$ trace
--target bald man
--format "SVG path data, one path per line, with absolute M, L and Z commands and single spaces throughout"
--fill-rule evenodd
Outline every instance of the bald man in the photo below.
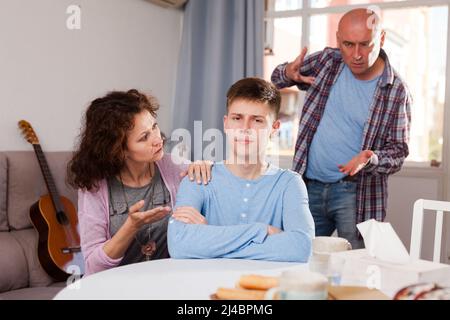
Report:
M 403 163 L 408 154 L 408 145 L 410 126 L 410 109 L 411 97 L 406 85 L 390 64 L 387 55 L 383 49 L 385 33 L 382 29 L 379 17 L 372 11 L 364 9 L 355 9 L 344 14 L 339 23 L 336 35 L 338 48 L 328 48 L 305 57 L 307 49 L 303 48 L 302 52 L 293 62 L 281 64 L 273 71 L 272 82 L 279 88 L 297 85 L 299 89 L 307 91 L 301 117 L 294 159 L 293 169 L 303 175 L 308 191 L 310 209 L 314 219 L 317 236 L 329 236 L 337 229 L 338 235 L 349 240 L 354 248 L 362 248 L 364 244 L 356 228 L 356 224 L 372 218 L 382 222 L 385 218 L 387 202 L 387 184 L 388 176 L 400 170 Z

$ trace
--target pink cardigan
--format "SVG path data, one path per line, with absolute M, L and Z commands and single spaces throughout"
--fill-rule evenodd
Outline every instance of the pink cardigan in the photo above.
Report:
M 103 249 L 104 245 L 111 237 L 109 230 L 109 199 L 106 179 L 100 181 L 98 190 L 93 190 L 89 191 L 78 189 L 78 214 L 80 230 L 81 249 L 84 257 L 85 267 L 85 276 L 117 266 L 123 258 L 113 259 L 106 255 Z M 164 155 L 162 159 L 156 163 L 160 171 L 163 180 L 170 193 L 172 208 L 175 204 L 175 197 L 181 180 L 180 173 L 186 169 L 188 165 L 179 165 L 174 163 L 170 155 Z

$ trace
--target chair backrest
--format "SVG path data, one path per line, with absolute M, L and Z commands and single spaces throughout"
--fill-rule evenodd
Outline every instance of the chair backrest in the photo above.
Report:
M 420 259 L 420 254 L 422 242 L 423 221 L 424 219 L 425 210 L 431 210 L 436 211 L 436 215 L 435 232 L 434 243 L 433 262 L 440 262 L 443 222 L 443 212 L 450 213 L 450 202 L 419 199 L 414 203 L 412 229 L 410 248 L 410 256 L 414 259 Z

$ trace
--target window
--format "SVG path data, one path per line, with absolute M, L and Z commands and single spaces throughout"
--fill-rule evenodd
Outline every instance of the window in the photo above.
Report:
M 270 0 L 274 3 L 270 6 L 276 11 L 296 10 L 302 8 L 303 0 Z
M 299 6 L 293 1 L 274 0 L 268 2 L 266 22 L 274 26 L 272 36 L 273 52 L 265 57 L 265 76 L 268 81 L 275 66 L 286 61 L 292 61 L 298 54 L 302 46 L 307 45 L 310 53 L 321 50 L 326 46 L 336 47 L 335 35 L 338 22 L 343 13 L 353 7 L 347 6 L 356 4 L 367 5 L 377 2 L 386 35 L 384 49 L 387 53 L 393 66 L 407 83 L 413 96 L 410 148 L 410 153 L 407 162 L 439 164 L 442 160 L 443 145 L 445 89 L 446 78 L 448 1 L 444 0 L 432 2 L 416 0 L 381 1 L 345 0 L 306 0 Z M 283 90 L 282 115 L 287 114 L 286 121 L 291 121 L 291 124 L 284 124 L 286 129 L 292 128 L 296 130 L 298 115 L 303 99 L 303 94 L 296 89 Z M 289 135 L 282 131 L 285 138 L 280 137 L 282 143 L 294 135 L 294 143 L 281 145 L 282 154 L 292 155 L 294 151 L 296 132 Z M 285 37 L 289 32 L 286 28 L 278 27 L 279 22 L 289 20 L 294 33 L 306 28 L 306 33 L 290 37 Z M 296 11 L 280 11 L 282 10 L 298 10 Z
M 320 8 L 336 6 L 349 5 L 366 5 L 372 3 L 390 2 L 401 1 L 405 1 L 403 0 L 352 0 L 310 0 L 311 6 L 313 8 Z
M 280 63 L 288 61 L 291 59 L 292 52 L 300 52 L 301 48 L 301 25 L 301 17 L 295 17 L 291 18 L 285 18 L 275 19 L 268 23 L 273 26 L 273 40 L 270 52 L 266 49 L 266 53 L 264 61 L 264 70 L 266 79 L 270 79 L 272 70 Z M 282 90 L 282 103 L 280 115 L 281 126 L 279 132 L 279 150 L 274 151 L 282 155 L 288 156 L 292 154 L 295 146 L 297 128 L 299 119 L 298 114 L 298 106 L 301 105 L 301 96 L 297 87 L 293 87 Z

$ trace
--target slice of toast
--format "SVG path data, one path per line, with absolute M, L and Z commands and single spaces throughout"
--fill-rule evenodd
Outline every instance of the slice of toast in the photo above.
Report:
M 228 288 L 224 288 L 220 287 L 222 288 L 218 288 L 217 293 L 216 291 L 215 297 L 220 300 L 264 300 L 266 292 L 265 290 L 250 290 L 246 289 Z
M 248 275 L 244 275 L 240 277 L 238 284 L 238 286 L 245 289 L 256 290 L 268 290 L 272 288 L 277 287 L 279 283 L 279 281 L 278 277 L 265 276 L 259 275 L 255 275 L 252 274 Z

